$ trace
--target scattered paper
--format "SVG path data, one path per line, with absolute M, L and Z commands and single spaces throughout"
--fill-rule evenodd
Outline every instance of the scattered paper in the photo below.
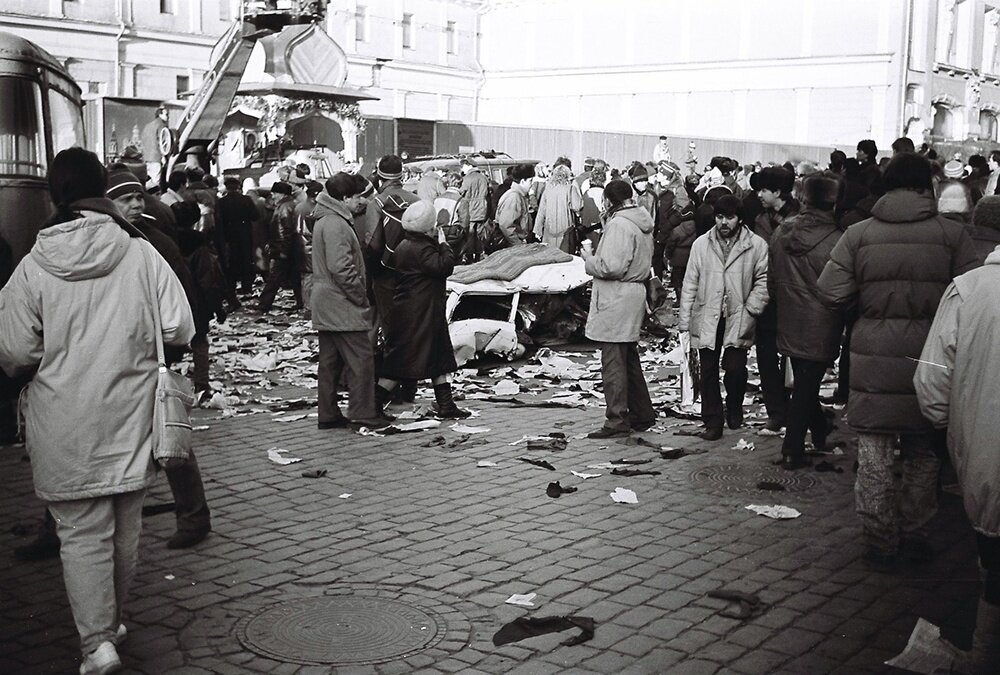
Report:
M 435 428 L 441 425 L 440 420 L 419 420 L 403 424 L 393 424 L 387 428 L 394 429 L 399 432 L 412 432 Z
M 509 604 L 527 607 L 534 607 L 534 603 L 533 600 L 537 597 L 537 593 L 530 593 L 526 594 L 512 594 L 504 603 Z
M 607 470 L 611 470 L 617 468 L 625 468 L 631 465 L 628 463 L 604 462 L 602 463 L 592 464 L 587 466 L 586 468 L 593 469 Z
M 481 460 L 477 462 L 477 467 L 485 468 L 496 467 L 499 465 L 494 462 L 486 460 Z
M 494 394 L 501 396 L 513 395 L 520 392 L 520 386 L 512 380 L 504 380 L 494 385 L 493 390 Z
M 174 580 L 176 579 L 175 575 L 171 574 L 166 574 L 164 577 L 164 579 L 169 580 Z
M 454 423 L 450 428 L 457 433 L 464 434 L 474 434 L 487 433 L 491 431 L 491 429 L 487 427 L 483 427 L 471 426 L 459 423 Z
M 257 372 L 267 372 L 275 369 L 277 365 L 277 354 L 273 352 L 268 352 L 251 356 L 242 356 L 242 365 L 247 370 Z
M 192 427 L 192 431 L 204 431 L 210 429 L 209 425 L 198 425 Z
M 603 474 L 597 473 L 594 474 L 578 472 L 574 470 L 570 472 L 575 476 L 585 480 L 591 478 L 595 478 L 600 476 Z
M 286 465 L 302 461 L 302 458 L 288 457 L 284 456 L 284 453 L 290 452 L 287 449 L 271 448 L 267 451 L 268 459 L 280 465 Z
M 951 672 L 953 666 L 959 655 L 959 650 L 941 637 L 939 628 L 922 618 L 919 618 L 902 653 L 892 659 L 885 661 L 885 665 L 896 668 L 926 675 L 932 675 L 939 672 Z
M 228 407 L 226 397 L 221 393 L 217 392 L 213 394 L 209 400 L 201 405 L 202 408 L 224 410 Z
M 295 414 L 280 416 L 272 418 L 272 421 L 284 423 L 296 421 L 304 419 L 308 417 L 308 413 L 303 413 L 299 414 Z
M 737 444 L 733 446 L 732 450 L 746 450 L 751 452 L 755 450 L 755 446 L 753 442 L 749 442 L 741 438 L 737 443 Z
M 353 493 L 343 493 L 339 495 L 338 494 L 338 498 L 343 499 L 347 499 L 351 497 Z
M 510 446 L 515 446 L 522 443 L 533 440 L 541 440 L 549 438 L 548 436 L 527 435 L 523 435 L 521 438 L 508 444 Z M 582 436 L 585 437 L 586 433 Z
M 617 503 L 638 504 L 637 494 L 634 491 L 624 488 L 617 487 L 614 492 L 610 493 L 610 497 Z
M 799 517 L 802 513 L 792 508 L 780 505 L 758 505 L 752 504 L 745 507 L 748 510 L 750 510 L 760 515 L 766 516 L 775 519 L 791 519 Z

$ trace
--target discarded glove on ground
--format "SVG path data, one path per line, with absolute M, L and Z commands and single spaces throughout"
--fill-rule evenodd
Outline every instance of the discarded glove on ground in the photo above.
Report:
M 721 599 L 737 604 L 737 609 L 726 608 L 718 612 L 721 616 L 743 620 L 762 613 L 768 608 L 757 595 L 740 591 L 719 589 L 706 594 L 711 598 Z

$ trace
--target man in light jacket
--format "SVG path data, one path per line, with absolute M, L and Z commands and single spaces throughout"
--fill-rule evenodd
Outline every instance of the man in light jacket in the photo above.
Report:
M 361 245 L 353 226 L 353 216 L 364 212 L 367 200 L 361 195 L 359 182 L 349 174 L 341 172 L 328 179 L 324 191 L 318 194 L 314 214 L 317 218 L 313 231 L 312 261 L 313 265 L 312 321 L 319 334 L 318 401 L 319 411 L 318 428 L 325 429 L 353 426 L 385 427 L 389 420 L 376 410 L 375 402 L 373 349 L 370 334 L 373 323 L 373 313 L 368 298 L 365 266 Z M 337 404 L 337 386 L 345 368 L 348 374 L 349 405 L 346 418 Z
M 742 202 L 734 195 L 724 195 L 714 203 L 715 227 L 694 241 L 685 275 L 681 297 L 679 330 L 690 334 L 691 349 L 698 349 L 701 369 L 702 414 L 704 429 L 694 434 L 706 440 L 721 439 L 724 418 L 731 429 L 741 428 L 743 420 L 743 406 L 748 374 L 746 365 L 749 347 L 753 344 L 756 321 L 768 303 L 767 280 L 768 254 L 767 243 L 742 225 Z M 725 370 L 726 408 L 724 412 L 719 382 L 720 352 L 722 366 Z
M 923 348 L 913 381 L 922 414 L 938 429 L 947 428 L 949 451 L 958 476 L 966 512 L 975 531 L 981 566 L 985 571 L 985 588 L 979 603 L 971 652 L 956 670 L 973 675 L 995 672 L 1000 659 L 1000 453 L 997 445 L 1000 429 L 996 407 L 1000 392 L 997 370 L 1000 365 L 1000 307 L 996 300 L 1000 295 L 1000 251 L 999 247 L 987 257 L 984 266 L 956 278 L 945 291 Z
M 529 164 L 520 164 L 513 167 L 511 187 L 500 199 L 497 208 L 496 220 L 498 228 L 504 239 L 503 248 L 526 242 L 529 234 L 533 232 L 533 224 L 529 208 L 527 193 L 534 177 L 534 167 Z
M 655 423 L 656 417 L 641 368 L 637 347 L 641 325 L 645 315 L 645 282 L 649 278 L 652 256 L 654 223 L 650 214 L 632 201 L 633 190 L 627 182 L 618 180 L 609 183 L 603 191 L 604 207 L 609 215 L 604 234 L 595 253 L 582 249 L 587 273 L 594 277 L 590 308 L 585 331 L 586 337 L 601 344 L 602 379 L 606 404 L 606 422 L 602 428 L 589 434 L 590 439 L 628 436 L 632 430 L 645 431 Z
M 488 217 L 489 181 L 485 175 L 467 159 L 463 159 L 461 163 L 461 170 L 464 175 L 459 191 L 464 198 L 468 200 L 469 218 L 469 241 L 471 248 L 469 252 L 474 261 L 482 255 L 481 237 L 484 224 Z

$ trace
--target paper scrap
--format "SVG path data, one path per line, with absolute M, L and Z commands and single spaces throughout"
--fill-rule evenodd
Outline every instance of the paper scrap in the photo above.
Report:
M 174 580 L 176 579 L 175 575 L 171 574 L 166 574 L 164 577 L 164 579 L 169 580 Z
M 742 438 L 737 442 L 737 444 L 733 446 L 732 450 L 747 450 L 751 452 L 755 450 L 755 446 L 753 442 L 749 442 Z
M 304 419 L 308 417 L 308 413 L 302 413 L 300 414 L 294 414 L 281 416 L 272 418 L 272 421 L 285 423 Z
M 209 425 L 197 425 L 192 427 L 192 431 L 204 431 L 210 429 Z
M 288 457 L 284 456 L 284 453 L 290 452 L 287 450 L 274 447 L 267 450 L 268 459 L 280 465 L 286 465 L 302 461 L 302 458 Z
M 575 476 L 585 480 L 591 478 L 593 478 L 601 476 L 603 474 L 597 473 L 594 474 L 578 472 L 574 470 L 570 472 Z
M 343 493 L 339 495 L 338 494 L 338 498 L 343 499 L 347 499 L 351 497 L 353 493 Z
M 588 465 L 586 468 L 592 469 L 609 470 L 617 468 L 625 468 L 630 466 L 630 464 L 626 463 L 606 462 Z M 605 448 L 608 446 L 601 446 Z
M 959 655 L 959 649 L 940 637 L 940 628 L 922 618 L 918 618 L 904 651 L 892 659 L 885 661 L 885 665 L 904 670 L 929 675 L 940 672 L 951 672 L 953 666 Z
M 487 433 L 491 431 L 491 428 L 485 427 L 471 426 L 459 423 L 454 423 L 450 428 L 457 433 L 464 434 L 474 434 Z
M 477 463 L 477 467 L 486 468 L 492 467 L 496 467 L 499 465 L 494 462 L 486 460 L 481 460 Z
M 526 594 L 512 594 L 504 603 L 509 604 L 527 607 L 534 607 L 534 603 L 533 600 L 537 597 L 537 593 L 530 593 Z
M 494 394 L 501 396 L 513 395 L 520 392 L 520 386 L 512 380 L 504 380 L 494 385 L 493 390 Z
M 435 428 L 441 425 L 440 420 L 420 420 L 404 424 L 395 424 L 391 425 L 391 429 L 395 429 L 401 432 L 412 432 Z
M 745 507 L 746 509 L 765 516 L 775 519 L 790 519 L 799 517 L 802 513 L 792 508 L 780 505 L 760 505 L 752 504 Z
M 610 493 L 612 500 L 618 503 L 636 504 L 638 503 L 637 494 L 633 491 L 625 488 L 617 487 L 614 492 Z

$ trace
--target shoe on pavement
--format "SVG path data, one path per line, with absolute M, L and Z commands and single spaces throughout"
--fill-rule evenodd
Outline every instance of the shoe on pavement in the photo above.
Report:
M 632 424 L 632 430 L 636 432 L 643 432 L 647 431 L 653 427 L 656 423 L 656 417 L 651 420 Z
M 54 558 L 59 556 L 60 548 L 60 542 L 56 534 L 49 532 L 42 532 L 31 543 L 14 549 L 14 555 L 17 560 L 24 562 L 34 562 Z
M 106 641 L 101 643 L 97 649 L 85 657 L 80 667 L 80 675 L 105 675 L 119 671 L 123 667 L 114 644 L 110 641 Z
M 781 436 L 785 426 L 780 422 L 769 417 L 763 428 L 760 429 L 757 433 L 762 436 Z
M 632 429 L 615 429 L 606 427 L 602 427 L 601 429 L 588 433 L 586 438 L 595 439 L 602 439 L 611 438 L 626 437 L 630 435 Z
M 741 428 L 743 424 L 744 415 L 742 406 L 734 407 L 729 410 L 727 414 L 727 424 L 730 429 L 735 430 Z
M 371 429 L 382 429 L 388 426 L 394 422 L 396 418 L 386 415 L 384 413 L 370 419 L 351 420 L 348 424 L 350 428 L 356 431 L 364 427 Z
M 783 469 L 791 471 L 813 466 L 811 460 L 803 456 L 783 455 L 779 464 Z
M 719 428 L 706 428 L 698 434 L 695 436 L 704 440 L 713 441 L 721 439 L 723 435 L 723 431 L 721 427 Z
M 209 527 L 205 529 L 189 531 L 177 531 L 167 543 L 167 549 L 183 549 L 193 547 L 205 539 L 211 530 Z
M 317 427 L 322 430 L 324 429 L 347 428 L 350 422 L 347 417 L 341 417 L 331 421 L 322 421 L 318 422 Z

